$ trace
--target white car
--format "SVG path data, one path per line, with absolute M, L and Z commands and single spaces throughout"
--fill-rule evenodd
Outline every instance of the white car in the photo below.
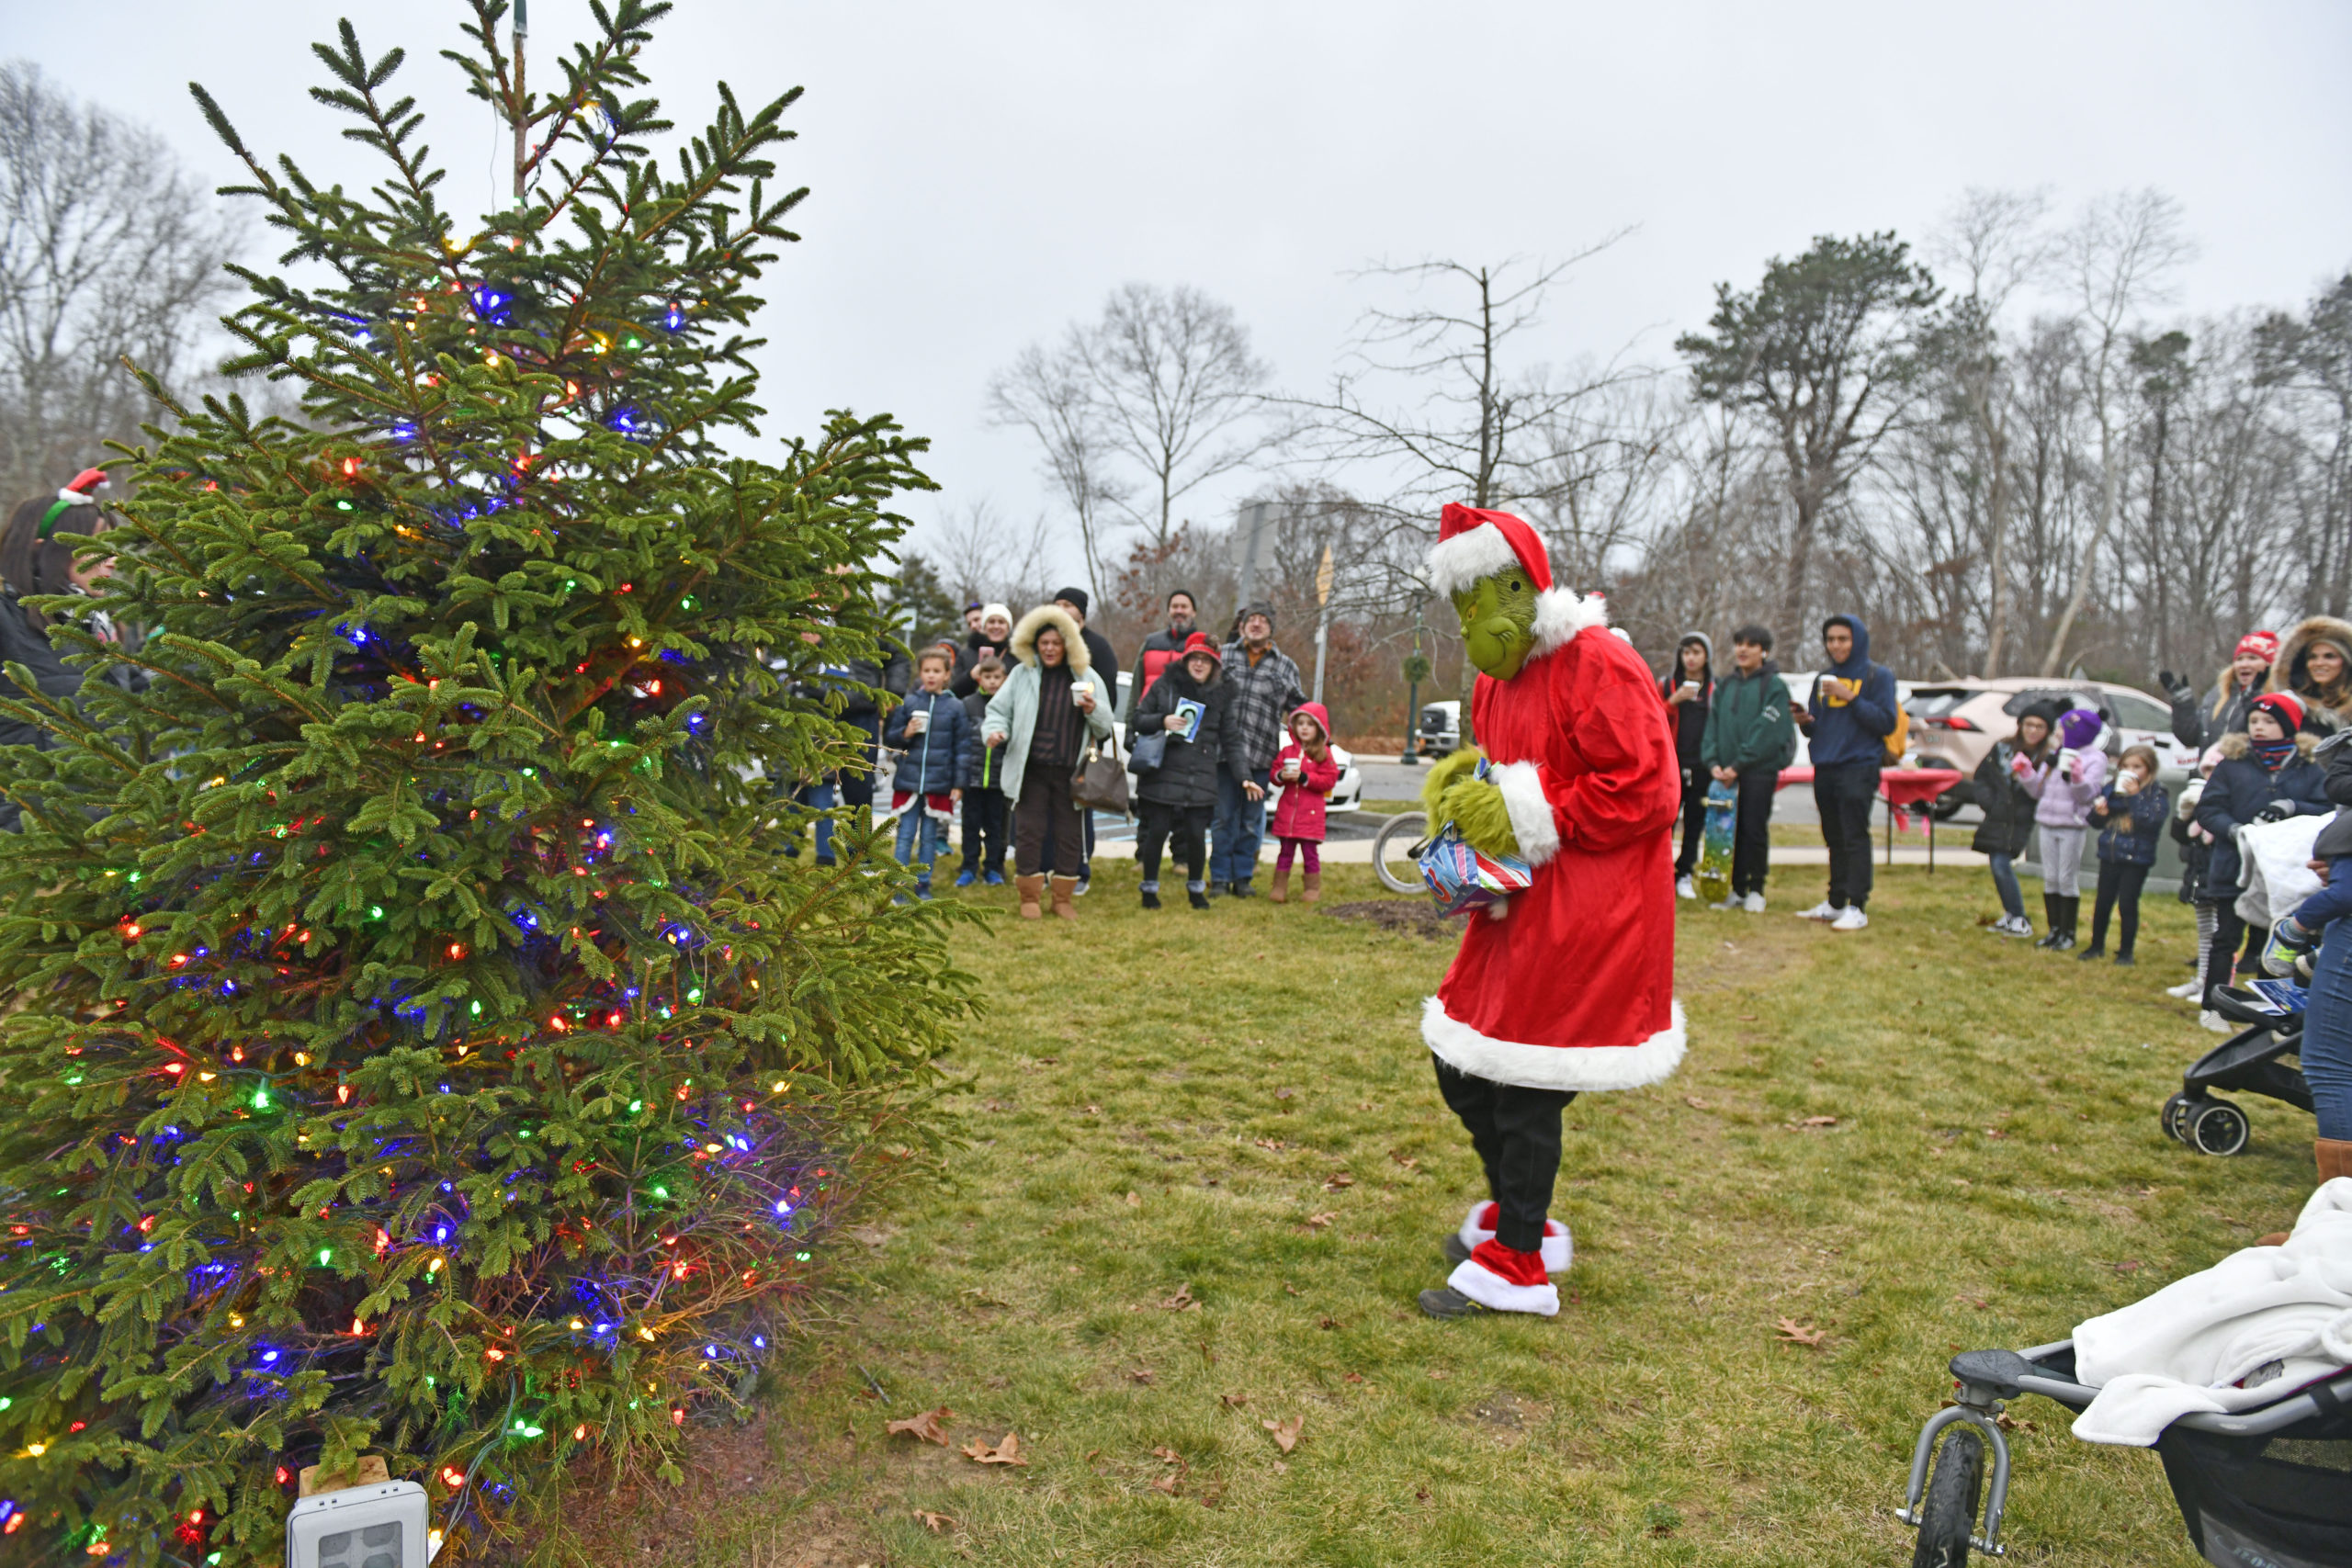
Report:
M 1340 767 L 1340 777 L 1329 796 L 1326 812 L 1351 812 L 1362 809 L 1363 776 L 1351 753 L 1335 743 L 1330 750 Z M 1124 720 L 1114 720 L 1114 734 L 1123 758 L 1128 761 L 1131 797 L 1137 798 L 1136 782 L 1132 766 L 1132 753 Z M 1117 677 L 1118 704 L 1124 713 L 1132 682 L 1132 671 L 1122 671 Z M 1281 793 L 1278 785 L 1268 795 L 1267 807 L 1270 817 Z

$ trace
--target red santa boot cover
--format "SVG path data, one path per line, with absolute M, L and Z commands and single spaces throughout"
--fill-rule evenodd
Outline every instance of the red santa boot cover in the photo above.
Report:
M 1470 1258 L 1458 1265 L 1448 1278 L 1447 1285 L 1468 1299 L 1495 1311 L 1527 1313 L 1548 1317 L 1559 1314 L 1559 1296 L 1555 1286 L 1547 1279 L 1540 1252 L 1519 1252 L 1491 1238 L 1475 1248 Z
M 1547 1274 L 1566 1273 L 1569 1269 L 1574 1256 L 1572 1235 L 1561 1222 L 1546 1217 L 1539 1251 Z M 1457 1235 L 1464 1248 L 1473 1251 L 1481 1244 L 1495 1238 L 1498 1205 L 1491 1201 L 1472 1206 Z

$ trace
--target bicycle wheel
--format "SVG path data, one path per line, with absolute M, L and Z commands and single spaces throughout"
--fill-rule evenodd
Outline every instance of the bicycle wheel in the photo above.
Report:
M 1394 893 L 1421 893 L 1426 887 L 1419 874 L 1417 859 L 1425 823 L 1420 816 L 1409 813 L 1390 818 L 1379 830 L 1374 841 L 1372 858 L 1376 875 L 1384 886 Z
M 1956 1424 L 1941 1443 L 1921 1506 L 1922 1518 L 1915 1549 L 1914 1568 L 1962 1568 L 1970 1553 L 1984 1461 L 1983 1438 L 1974 1429 Z

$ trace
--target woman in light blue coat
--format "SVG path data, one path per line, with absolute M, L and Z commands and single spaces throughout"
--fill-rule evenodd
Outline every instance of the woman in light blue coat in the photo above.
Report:
M 1103 677 L 1091 668 L 1089 652 L 1074 620 L 1056 604 L 1034 608 L 1016 625 L 1009 649 L 1019 663 L 988 704 L 981 725 L 983 745 L 1002 746 L 1002 790 L 1013 803 L 1013 839 L 1021 917 L 1038 919 L 1049 873 L 1055 914 L 1074 919 L 1078 865 L 1083 852 L 1083 817 L 1070 796 L 1073 774 L 1089 746 L 1112 737 L 1114 698 Z M 1049 840 L 1055 864 L 1043 865 Z

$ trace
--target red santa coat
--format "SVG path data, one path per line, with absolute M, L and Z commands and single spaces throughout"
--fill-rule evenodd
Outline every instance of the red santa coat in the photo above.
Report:
M 1601 599 L 1548 590 L 1538 598 L 1537 650 L 1511 681 L 1479 676 L 1473 697 L 1474 728 L 1507 804 L 1522 855 L 1536 869 L 1532 887 L 1471 920 L 1456 957 L 1424 1012 L 1423 1039 L 1438 1056 L 1463 1073 L 1510 1085 L 1581 1090 L 1630 1089 L 1663 1080 L 1685 1054 L 1683 1014 L 1671 991 L 1675 909 L 1668 838 L 1679 805 L 1680 781 L 1671 726 L 1646 666 L 1627 643 L 1609 633 Z

